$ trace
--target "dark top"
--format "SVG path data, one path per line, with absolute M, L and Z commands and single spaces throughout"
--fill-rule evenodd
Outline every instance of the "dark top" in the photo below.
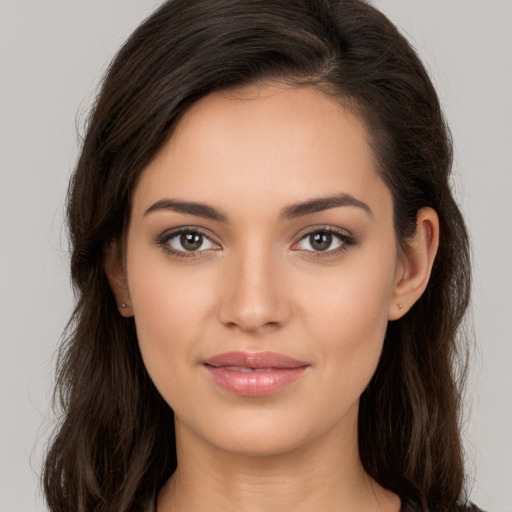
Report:
M 419 504 L 407 498 L 402 498 L 402 502 L 400 512 L 422 512 L 424 511 L 423 507 Z M 458 510 L 461 512 L 484 512 L 473 504 L 469 504 L 465 506 L 461 506 Z
M 402 500 L 400 512 L 423 512 L 424 509 L 417 503 L 411 500 L 406 498 L 402 498 Z M 459 509 L 460 512 L 484 512 L 473 504 L 469 504 L 466 506 L 464 506 Z M 147 512 L 156 512 L 156 498 L 152 505 Z

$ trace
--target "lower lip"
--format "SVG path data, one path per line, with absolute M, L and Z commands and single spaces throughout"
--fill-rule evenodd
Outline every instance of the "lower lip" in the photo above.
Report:
M 290 368 L 278 368 L 258 371 L 242 372 L 222 367 L 216 367 L 205 365 L 205 367 L 214 381 L 221 387 L 226 390 L 242 396 L 253 397 L 267 396 L 275 393 L 297 380 L 303 374 L 307 367 L 306 366 Z

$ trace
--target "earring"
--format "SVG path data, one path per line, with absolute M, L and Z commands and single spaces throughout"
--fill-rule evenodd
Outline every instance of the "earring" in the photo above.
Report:
M 123 309 L 127 308 L 127 306 L 124 302 L 123 304 L 122 302 L 121 307 Z
M 403 308 L 403 305 L 399 303 L 398 302 L 398 307 L 401 312 Z

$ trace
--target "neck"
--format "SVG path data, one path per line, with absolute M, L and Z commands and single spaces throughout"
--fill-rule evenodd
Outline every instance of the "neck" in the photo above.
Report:
M 357 446 L 357 432 L 356 421 L 350 434 L 341 436 L 336 429 L 305 445 L 277 455 L 257 456 L 230 453 L 212 446 L 177 423 L 178 468 L 159 494 L 158 512 L 240 511 L 251 512 L 299 512 L 334 511 L 353 512 L 362 510 L 398 512 L 400 505 L 399 498 L 380 486 L 365 473 L 360 461 Z

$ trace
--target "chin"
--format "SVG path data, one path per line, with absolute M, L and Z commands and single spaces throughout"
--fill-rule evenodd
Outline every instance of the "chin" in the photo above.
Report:
M 213 444 L 219 449 L 234 455 L 244 457 L 268 457 L 281 456 L 295 451 L 311 442 L 313 437 L 310 433 L 294 431 L 289 428 L 273 428 L 272 431 L 255 426 L 247 428 L 238 428 L 228 433 L 226 430 L 215 435 L 217 432 L 209 432 L 208 441 Z
M 259 400 L 258 404 L 252 400 L 235 406 L 208 408 L 204 409 L 201 418 L 193 417 L 176 420 L 176 431 L 177 439 L 194 442 L 201 441 L 212 447 L 235 456 L 256 457 L 268 457 L 288 455 L 314 447 L 324 438 L 336 439 L 335 443 L 342 439 L 357 437 L 357 425 L 358 401 L 334 411 L 332 407 L 330 412 L 313 411 L 309 401 L 289 400 L 285 408 L 280 400 L 273 404 L 267 400 Z

